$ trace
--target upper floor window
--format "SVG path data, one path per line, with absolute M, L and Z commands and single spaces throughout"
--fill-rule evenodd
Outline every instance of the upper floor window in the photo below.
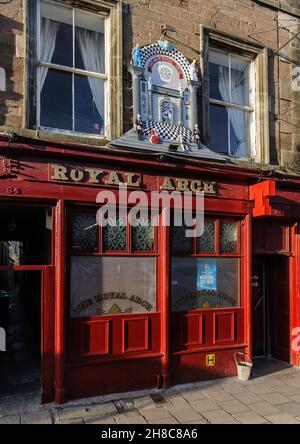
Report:
M 40 129 L 64 131 L 70 133 L 77 133 L 106 136 L 107 105 L 106 101 L 108 77 L 106 17 L 102 15 L 63 5 L 57 2 L 40 1 L 38 17 L 38 41 L 37 54 L 38 58 L 37 89 L 37 125 Z
M 233 53 L 211 48 L 209 52 L 209 108 L 210 142 L 211 148 L 218 152 L 234 156 L 240 158 L 248 158 L 252 157 L 254 116 L 254 93 L 255 88 L 252 73 L 252 66 L 251 59 L 237 55 Z

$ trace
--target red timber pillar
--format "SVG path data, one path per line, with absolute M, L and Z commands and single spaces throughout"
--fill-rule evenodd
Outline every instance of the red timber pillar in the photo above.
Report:
M 253 242 L 252 235 L 253 235 L 252 228 L 252 218 L 249 213 L 245 218 L 242 224 L 242 245 L 244 250 L 243 252 L 242 275 L 242 289 L 244 309 L 244 330 L 245 342 L 247 345 L 245 352 L 250 356 L 252 356 L 252 240 Z
M 161 351 L 163 355 L 162 358 L 162 384 L 164 388 L 170 385 L 170 351 L 169 349 L 170 345 L 169 341 L 170 327 L 170 312 L 169 293 L 170 271 L 170 255 L 169 236 L 170 228 L 168 225 L 169 216 L 168 218 L 169 209 L 163 209 L 160 218 L 160 245 L 160 299 L 162 316 L 161 317 Z
M 300 223 L 295 223 L 291 230 L 292 250 L 292 254 L 290 258 L 289 276 L 290 290 L 290 327 L 291 333 L 290 337 L 291 347 L 291 364 L 300 367 L 300 276 L 299 272 L 300 264 Z
M 61 404 L 65 402 L 65 318 L 66 320 L 65 311 L 65 260 L 65 204 L 63 200 L 60 200 L 56 207 L 55 242 L 56 246 L 55 253 L 55 263 L 56 267 L 55 274 L 55 401 L 57 404 Z

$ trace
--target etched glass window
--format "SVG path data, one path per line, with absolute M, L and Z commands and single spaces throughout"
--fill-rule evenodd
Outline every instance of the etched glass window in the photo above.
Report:
M 172 310 L 178 312 L 190 310 L 216 309 L 218 308 L 237 307 L 239 303 L 239 291 L 238 278 L 239 260 L 230 258 L 210 258 L 172 257 L 171 278 Z
M 93 252 L 98 250 L 98 226 L 96 222 L 96 215 L 89 213 L 78 213 L 73 215 L 72 222 L 72 249 L 74 250 L 88 252 Z
M 126 222 L 125 218 L 119 218 L 113 219 L 114 218 L 109 219 L 107 225 L 103 227 L 103 244 L 104 250 L 109 251 L 122 251 L 126 250 L 126 235 L 127 231 L 126 226 Z
M 220 249 L 221 253 L 236 253 L 237 251 L 237 246 L 238 238 L 237 234 L 238 232 L 237 228 L 238 226 L 236 222 L 221 222 L 220 231 Z
M 193 239 L 192 237 L 188 237 L 186 236 L 186 232 L 189 228 L 187 226 L 183 225 L 184 226 L 173 226 L 172 231 L 172 252 L 175 253 L 192 253 L 193 251 Z
M 153 251 L 154 247 L 154 228 L 151 224 L 151 221 L 148 219 L 141 219 L 136 227 L 132 226 L 132 247 L 133 251 Z
M 197 238 L 197 252 L 200 253 L 214 253 L 215 251 L 215 222 L 212 220 L 205 220 L 204 223 L 204 230 L 202 236 L 201 236 Z
M 75 256 L 71 258 L 71 317 L 78 317 L 108 315 L 139 313 L 147 313 L 155 311 L 156 289 L 156 263 L 154 257 L 107 257 Z

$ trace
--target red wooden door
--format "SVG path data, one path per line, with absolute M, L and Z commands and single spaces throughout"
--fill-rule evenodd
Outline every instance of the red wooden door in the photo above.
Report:
M 253 263 L 252 284 L 252 352 L 253 356 L 265 356 L 265 265 L 262 263 Z
M 288 257 L 277 256 L 271 261 L 270 272 L 270 294 L 269 298 L 270 302 L 271 339 L 271 353 L 273 357 L 285 361 L 290 362 L 290 312 L 289 289 L 289 261 Z
M 41 393 L 42 403 L 47 403 L 54 400 L 54 379 L 55 375 L 54 370 L 55 362 L 54 347 L 55 329 L 54 318 L 54 266 L 48 266 L 42 268 L 41 291 Z

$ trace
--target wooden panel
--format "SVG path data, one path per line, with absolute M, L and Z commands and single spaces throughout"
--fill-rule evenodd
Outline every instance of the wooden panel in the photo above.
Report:
M 180 341 L 181 345 L 188 347 L 199 346 L 203 344 L 203 314 L 190 314 L 181 317 L 180 328 L 181 326 L 180 337 Z
M 129 320 L 123 319 L 123 351 L 124 353 L 128 352 L 147 351 L 149 350 L 149 318 L 138 318 Z
M 235 312 L 227 312 L 225 313 L 214 313 L 213 318 L 213 340 L 214 344 L 219 343 L 227 342 L 231 342 L 235 341 Z
M 290 229 L 289 226 L 282 224 L 267 222 L 253 222 L 253 248 L 254 252 L 269 252 L 286 253 L 290 251 L 290 247 L 289 234 Z
M 96 321 L 81 322 L 81 343 L 82 355 L 88 356 L 95 355 L 105 355 L 109 354 L 109 345 L 110 325 L 109 321 L 105 320 L 94 320 Z

